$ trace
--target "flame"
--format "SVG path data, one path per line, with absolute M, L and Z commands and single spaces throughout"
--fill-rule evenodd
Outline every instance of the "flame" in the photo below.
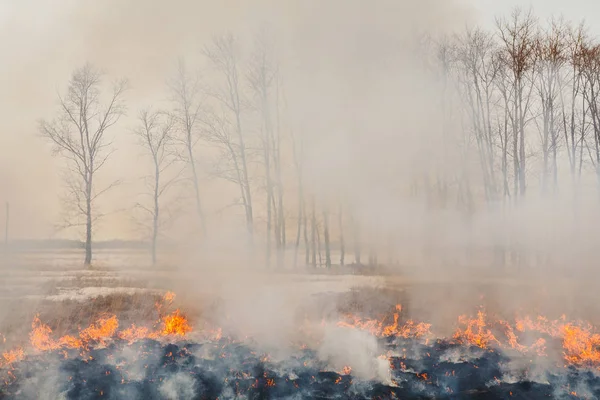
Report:
M 47 325 L 41 322 L 39 315 L 35 315 L 32 324 L 32 330 L 30 334 L 30 341 L 33 347 L 41 351 L 48 351 L 60 348 L 60 344 L 51 339 L 52 329 Z
M 50 326 L 40 320 L 39 315 L 35 315 L 32 322 L 32 329 L 29 335 L 31 345 L 36 351 L 43 352 L 67 348 L 87 350 L 91 345 L 106 345 L 108 341 L 117 338 L 131 343 L 146 338 L 155 339 L 171 335 L 184 336 L 192 330 L 186 317 L 177 309 L 173 313 L 160 317 L 160 327 L 153 331 L 146 327 L 139 327 L 134 324 L 122 331 L 118 331 L 119 321 L 116 315 L 103 315 L 86 328 L 79 331 L 78 337 L 70 335 L 66 335 L 54 340 L 52 336 L 53 332 Z M 175 296 L 173 292 L 167 292 L 163 298 L 164 302 L 172 302 Z M 15 355 L 23 354 L 16 351 L 5 353 L 5 358 L 18 359 Z M 221 337 L 221 329 L 214 331 L 214 336 Z M 160 302 L 156 308 L 161 309 Z
M 564 336 L 563 341 L 564 355 L 566 360 L 573 364 L 582 365 L 596 364 L 600 363 L 600 334 L 592 333 L 592 326 L 584 326 L 584 327 L 568 324 L 564 326 Z
M 23 349 L 24 348 L 17 348 L 17 349 L 6 352 L 2 354 L 2 362 L 0 362 L 0 366 L 4 366 L 23 360 L 25 356 Z
M 534 353 L 540 356 L 546 356 L 547 341 L 544 336 L 562 340 L 563 358 L 568 364 L 580 366 L 594 366 L 600 370 L 600 333 L 595 332 L 591 324 L 579 322 L 575 323 L 568 323 L 565 314 L 555 320 L 551 320 L 544 316 L 533 317 L 516 317 L 514 323 L 504 320 L 489 319 L 485 311 L 480 308 L 475 318 L 464 315 L 458 317 L 458 326 L 452 338 L 459 343 L 476 346 L 483 349 L 502 348 L 508 348 L 524 353 Z M 402 309 L 399 304 L 392 315 L 391 322 L 385 324 L 385 319 L 364 319 L 351 315 L 346 315 L 337 325 L 341 327 L 365 330 L 376 336 L 385 337 L 393 336 L 407 338 L 419 338 L 431 335 L 431 324 L 409 320 L 401 324 L 400 313 Z M 533 341 L 528 345 L 519 342 L 519 335 L 526 332 Z M 540 335 L 536 339 L 535 334 Z
M 516 317 L 514 321 L 495 319 L 488 316 L 484 310 L 480 309 L 474 318 L 463 315 L 458 318 L 457 328 L 452 338 L 457 343 L 476 346 L 485 349 L 503 348 L 529 354 L 546 355 L 547 340 L 552 340 L 562 344 L 562 358 L 569 365 L 600 368 L 600 335 L 591 324 L 582 322 L 570 322 L 564 315 L 554 321 L 543 316 L 531 317 Z M 35 351 L 42 352 L 60 350 L 67 356 L 65 349 L 81 349 L 84 359 L 89 355 L 83 352 L 94 346 L 105 345 L 116 338 L 130 343 L 144 339 L 160 339 L 164 337 L 183 336 L 192 331 L 192 327 L 184 314 L 178 309 L 170 313 L 166 313 L 167 306 L 173 302 L 176 295 L 168 291 L 156 305 L 159 315 L 154 327 L 138 326 L 134 324 L 119 331 L 120 322 L 116 315 L 104 315 L 77 333 L 56 338 L 50 326 L 41 321 L 39 315 L 35 315 L 32 321 L 29 339 L 32 347 Z M 432 337 L 431 324 L 402 318 L 402 306 L 397 304 L 388 317 L 377 319 L 363 318 L 349 314 L 345 316 L 336 324 L 340 327 L 363 330 L 380 337 L 423 338 L 427 341 Z M 4 353 L 0 359 L 0 367 L 9 365 L 25 358 L 25 351 L 22 347 Z M 202 336 L 217 342 L 224 336 L 220 328 L 202 330 Z M 347 365 L 339 375 L 349 375 L 353 370 Z M 407 369 L 401 362 L 398 368 Z
M 184 316 L 180 315 L 180 310 L 178 309 L 170 315 L 164 317 L 163 322 L 164 326 L 162 331 L 162 335 L 176 335 L 183 336 L 192 330 L 192 329 L 189 325 L 187 320 Z
M 176 295 L 176 294 L 170 291 L 167 291 L 163 297 L 163 301 L 170 304 L 172 303 Z
M 459 317 L 459 325 L 467 325 L 463 330 L 459 327 L 454 335 L 454 339 L 461 343 L 474 345 L 483 348 L 487 348 L 492 344 L 500 344 L 499 342 L 493 334 L 490 329 L 487 328 L 486 315 L 482 310 L 479 310 L 476 319 L 470 319 L 464 315 Z
M 400 314 L 402 310 L 402 305 L 395 305 L 395 311 L 393 314 L 393 323 L 384 326 L 384 322 L 376 319 L 362 319 L 356 316 L 350 315 L 345 316 L 346 321 L 340 321 L 336 324 L 341 327 L 358 329 L 367 331 L 376 336 L 383 337 L 398 336 L 406 338 L 416 337 L 417 338 L 430 334 L 431 324 L 421 322 L 417 323 L 411 320 L 407 320 L 404 324 L 400 325 Z
M 136 341 L 149 337 L 150 330 L 145 327 L 138 327 L 134 324 L 129 328 L 124 330 L 118 333 L 119 338 L 128 342 L 131 344 Z
M 32 330 L 29 336 L 31 344 L 36 350 L 44 352 L 64 348 L 87 348 L 90 342 L 105 344 L 105 340 L 112 337 L 118 327 L 118 321 L 115 315 L 108 317 L 102 317 L 79 333 L 79 339 L 73 336 L 67 335 L 55 340 L 51 338 L 52 330 L 48 325 L 41 322 L 37 314 L 32 321 Z
M 99 318 L 96 323 L 92 323 L 89 327 L 85 329 L 80 332 L 80 336 L 81 340 L 85 343 L 93 341 L 101 344 L 105 344 L 105 340 L 113 337 L 119 325 L 116 315 L 111 315 L 113 316 L 103 318 Z
M 427 373 L 417 373 L 416 376 L 421 379 L 424 380 L 428 380 L 428 376 Z

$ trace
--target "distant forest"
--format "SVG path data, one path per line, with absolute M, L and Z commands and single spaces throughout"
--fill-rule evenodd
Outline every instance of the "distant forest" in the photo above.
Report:
M 318 104 L 310 113 L 289 87 L 295 76 L 285 70 L 276 33 L 266 28 L 242 39 L 230 33 L 214 36 L 213 40 L 199 47 L 208 76 L 197 75 L 198 66 L 181 61 L 165 87 L 166 107 L 139 108 L 124 101 L 129 85 L 123 78 L 106 87 L 100 70 L 89 63 L 74 71 L 59 100 L 56 118 L 39 122 L 40 133 L 53 145 L 54 153 L 66 160 L 65 222 L 84 229 L 84 243 L 68 241 L 29 242 L 48 247 L 63 246 L 85 248 L 85 265 L 92 262 L 93 227 L 102 214 L 96 210 L 96 200 L 107 191 L 119 189 L 119 182 L 96 188 L 96 175 L 111 160 L 112 142 L 108 134 L 126 113 L 137 116 L 137 125 L 131 131 L 148 160 L 147 197 L 133 206 L 150 244 L 152 259 L 155 263 L 162 232 L 184 207 L 186 221 L 197 226 L 198 243 L 211 237 L 212 214 L 207 214 L 202 176 L 220 180 L 230 185 L 232 196 L 223 200 L 222 209 L 236 209 L 247 247 L 257 248 L 266 264 L 283 265 L 285 249 L 294 248 L 293 265 L 346 264 L 345 252 L 351 250 L 354 263 L 377 263 L 377 253 L 391 251 L 390 261 L 417 248 L 424 256 L 434 253 L 431 246 L 483 245 L 493 249 L 493 259 L 500 265 L 551 259 L 557 245 L 570 241 L 584 247 L 594 245 L 591 232 L 577 231 L 576 218 L 568 216 L 574 209 L 592 219 L 587 203 L 600 190 L 600 44 L 585 28 L 560 18 L 540 22 L 533 12 L 516 9 L 511 15 L 499 17 L 494 30 L 472 27 L 450 35 L 417 37 L 408 49 L 396 49 L 407 57 L 389 57 L 394 49 L 369 40 L 386 40 L 384 35 L 353 44 L 353 56 L 361 66 L 339 87 L 361 87 L 348 93 L 358 107 L 341 110 L 326 123 L 310 125 L 320 117 Z M 345 140 L 365 148 L 363 169 L 336 163 L 337 147 L 308 156 L 338 129 Z M 562 197 L 570 204 L 563 211 L 533 205 L 532 199 L 557 199 Z M 95 243 L 95 247 L 145 247 L 139 242 Z M 327 94 L 316 85 L 310 98 L 320 99 Z M 339 243 L 338 260 L 332 260 L 332 242 Z M 377 89 L 363 88 L 370 79 L 378 83 Z M 566 224 L 550 232 L 543 224 Z M 219 159 L 201 159 L 207 150 Z M 533 213 L 521 211 L 528 201 Z M 392 84 L 404 77 L 400 90 Z M 353 175 L 341 182 L 345 169 Z M 391 60 L 399 63 L 398 68 L 388 68 Z M 535 217 L 541 209 L 550 214 Z

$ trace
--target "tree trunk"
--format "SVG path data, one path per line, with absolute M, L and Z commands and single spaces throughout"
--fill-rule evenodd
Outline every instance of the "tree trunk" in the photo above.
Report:
M 322 254 L 321 249 L 321 238 L 320 231 L 317 226 L 316 231 L 316 237 L 317 247 L 317 251 L 319 263 L 318 265 L 321 266 L 319 267 L 323 266 Z
M 297 229 L 294 249 L 294 253 L 293 264 L 294 268 L 297 267 L 297 260 L 302 230 L 302 204 L 300 201 L 300 197 L 302 196 L 299 196 L 298 218 L 297 225 Z
M 189 160 L 192 171 L 193 184 L 194 188 L 195 199 L 196 211 L 200 220 L 201 229 L 205 239 L 207 234 L 206 223 L 201 203 L 198 176 L 195 163 L 195 159 L 191 145 L 189 141 L 192 137 L 189 137 L 187 147 Z
M 312 263 L 313 267 L 316 267 L 317 263 L 317 231 L 316 220 L 315 201 L 313 196 L 312 203 L 312 207 L 311 230 L 312 252 Z
M 558 133 L 556 132 L 554 110 L 553 104 L 551 108 L 552 112 L 550 119 L 550 128 L 552 136 L 552 168 L 553 188 L 553 192 L 556 193 L 558 186 L 558 174 L 557 155 L 558 137 Z
M 272 209 L 272 184 L 270 176 L 270 163 L 269 148 L 267 144 L 264 150 L 264 156 L 267 190 L 267 215 L 266 238 L 266 263 L 268 268 L 270 265 L 271 258 L 272 240 L 271 236 L 272 230 L 272 220 L 273 216 Z
M 153 223 L 152 240 L 151 247 L 152 265 L 156 265 L 157 261 L 157 245 L 159 214 L 159 194 L 160 172 L 160 168 L 158 163 L 155 158 L 155 169 L 154 196 L 154 204 Z
M 10 211 L 10 206 L 9 202 L 6 202 L 5 213 L 5 231 L 4 244 L 4 248 L 5 252 L 8 252 L 9 232 Z
M 355 264 L 357 265 L 361 265 L 361 253 L 360 238 L 360 234 L 358 225 L 355 220 L 354 227 L 354 244 Z
M 249 240 L 251 247 L 253 244 L 253 210 L 252 195 L 249 181 L 249 177 L 247 163 L 245 143 L 242 130 L 239 106 L 239 96 L 232 94 L 231 96 L 232 100 L 237 99 L 235 111 L 236 119 L 236 127 L 240 151 L 240 156 L 242 164 L 243 182 L 242 184 L 246 201 L 245 213 L 247 230 L 249 236 Z
M 90 266 L 92 261 L 92 204 L 92 181 L 90 176 L 89 178 L 86 190 L 86 231 L 85 252 L 85 256 L 84 265 Z
M 520 159 L 519 166 L 519 181 L 520 193 L 521 197 L 525 197 L 526 193 L 526 164 L 525 143 L 524 139 L 525 133 L 524 129 L 525 127 L 525 118 L 522 101 L 522 97 L 519 101 L 519 155 Z
M 325 255 L 325 264 L 327 268 L 331 268 L 331 256 L 330 245 L 329 228 L 328 221 L 329 217 L 327 209 L 326 208 L 323 212 L 324 226 L 324 233 Z
M 344 266 L 345 262 L 345 242 L 344 238 L 343 219 L 343 211 L 341 203 L 340 202 L 339 211 L 339 220 L 340 242 L 340 266 Z
M 308 229 L 308 218 L 306 210 L 306 206 L 307 205 L 303 204 L 303 227 L 304 235 L 303 233 L 304 238 L 305 256 L 305 266 L 308 266 L 310 261 L 311 247 L 309 242 Z

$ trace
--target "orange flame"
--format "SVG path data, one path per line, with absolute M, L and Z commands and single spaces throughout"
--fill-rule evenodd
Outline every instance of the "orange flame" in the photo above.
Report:
M 85 329 L 80 332 L 80 336 L 81 340 L 87 343 L 91 341 L 97 342 L 101 344 L 105 344 L 105 340 L 113 337 L 119 325 L 116 315 L 113 315 L 107 318 L 100 318 L 96 323 L 92 323 L 89 327 Z
M 596 364 L 600 363 L 600 334 L 592 333 L 592 329 L 591 326 L 580 327 L 568 323 L 564 328 L 563 348 L 565 352 L 564 355 L 566 360 L 577 365 L 583 365 Z
M 465 330 L 458 329 L 454 335 L 454 339 L 461 343 L 474 345 L 483 348 L 488 348 L 492 343 L 501 344 L 487 327 L 486 318 L 486 314 L 480 310 L 477 315 L 477 319 L 470 319 L 464 315 L 459 317 L 459 325 L 466 325 Z
M 185 316 L 181 315 L 180 309 L 171 314 L 161 317 L 161 327 L 155 332 L 146 327 L 137 327 L 135 324 L 125 330 L 118 332 L 119 322 L 115 315 L 102 316 L 86 328 L 80 331 L 78 337 L 66 335 L 56 340 L 52 338 L 52 329 L 40 320 L 39 315 L 35 316 L 32 322 L 32 329 L 29 336 L 32 347 L 40 352 L 56 350 L 61 348 L 86 349 L 90 344 L 99 345 L 106 345 L 107 341 L 117 337 L 130 343 L 146 338 L 156 339 L 163 336 L 174 335 L 183 336 L 192 330 Z M 164 298 L 165 301 L 172 301 L 176 294 L 168 291 Z M 221 331 L 217 330 L 214 336 L 221 335 Z
M 163 297 L 163 299 L 164 301 L 169 303 L 170 304 L 172 303 L 176 295 L 172 292 L 171 291 L 167 291 Z
M 129 328 L 124 330 L 118 333 L 119 338 L 126 341 L 130 344 L 136 341 L 149 337 L 149 329 L 145 327 L 138 327 L 134 324 Z
M 4 366 L 23 360 L 25 356 L 22 348 L 17 348 L 17 349 L 6 352 L 2 354 L 2 358 L 3 358 L 2 362 L 0 362 L 0 366 Z
M 340 321 L 336 324 L 341 327 L 358 329 L 367 331 L 376 336 L 382 337 L 397 336 L 408 338 L 414 337 L 417 338 L 430 334 L 431 324 L 421 322 L 417 323 L 411 320 L 407 320 L 402 326 L 399 322 L 402 305 L 395 305 L 395 311 L 393 315 L 393 323 L 384 326 L 384 322 L 376 319 L 362 319 L 359 317 L 351 315 L 345 315 L 346 321 Z
M 591 324 L 579 322 L 568 322 L 565 316 L 552 320 L 542 316 L 517 318 L 512 322 L 490 318 L 481 309 L 475 317 L 459 316 L 458 327 L 453 336 L 458 343 L 473 345 L 486 349 L 493 347 L 507 348 L 526 353 L 536 353 L 541 356 L 545 355 L 548 336 L 562 342 L 562 355 L 567 364 L 600 368 L 600 332 L 595 331 Z M 52 328 L 40 320 L 39 314 L 33 318 L 31 331 L 29 337 L 31 346 L 39 352 L 69 349 L 87 349 L 93 345 L 104 345 L 116 338 L 132 343 L 145 338 L 158 339 L 167 336 L 184 336 L 193 330 L 190 324 L 179 308 L 167 315 L 165 308 L 174 301 L 175 293 L 167 292 L 157 304 L 159 318 L 154 328 L 132 325 L 126 329 L 119 331 L 119 321 L 115 315 L 103 316 L 75 335 L 68 335 L 54 339 Z M 388 318 L 368 319 L 347 314 L 336 324 L 341 327 L 363 330 L 380 337 L 431 338 L 431 324 L 401 318 L 402 307 L 398 304 Z M 0 367 L 22 360 L 26 355 L 22 347 L 4 353 L 0 359 Z M 205 329 L 201 335 L 213 340 L 221 339 L 223 332 L 219 329 Z M 343 368 L 340 374 L 349 375 L 352 369 L 348 366 Z M 526 332 L 530 345 L 525 345 L 521 340 Z
M 180 314 L 180 310 L 178 309 L 173 313 L 163 318 L 163 322 L 164 326 L 162 331 L 162 335 L 176 335 L 183 336 L 192 330 L 188 323 L 186 318 Z

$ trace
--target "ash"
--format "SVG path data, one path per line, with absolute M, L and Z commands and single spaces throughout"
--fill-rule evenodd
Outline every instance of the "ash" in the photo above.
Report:
M 116 340 L 106 347 L 87 350 L 58 350 L 28 357 L 12 365 L 6 376 L 0 395 L 1 399 L 198 399 L 495 399 L 600 398 L 600 378 L 590 370 L 572 367 L 559 369 L 529 378 L 527 370 L 506 372 L 512 357 L 498 350 L 486 350 L 439 340 L 427 345 L 403 338 L 380 338 L 379 343 L 389 354 L 383 361 L 389 364 L 389 379 L 384 383 L 379 379 L 370 380 L 353 376 L 351 370 L 334 372 L 312 349 L 301 349 L 282 360 L 273 361 L 254 350 L 251 345 L 224 338 L 203 343 L 184 342 L 164 344 L 151 338 L 132 343 Z

